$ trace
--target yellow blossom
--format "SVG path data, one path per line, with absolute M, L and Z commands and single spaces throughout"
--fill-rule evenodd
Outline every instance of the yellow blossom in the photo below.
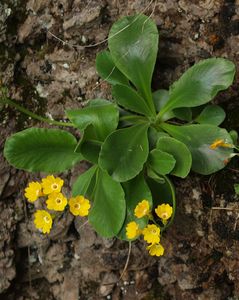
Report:
M 49 210 L 62 211 L 64 210 L 67 204 L 67 200 L 62 193 L 51 193 L 51 195 L 50 193 L 46 202 L 47 206 L 47 207 Z
M 70 212 L 75 216 L 81 216 L 83 217 L 88 215 L 90 207 L 91 206 L 89 200 L 85 198 L 83 198 L 85 197 L 81 195 L 79 196 L 74 197 L 69 200 L 69 204 Z
M 229 143 L 224 143 L 226 142 L 222 139 L 218 139 L 216 140 L 210 145 L 210 149 L 214 150 L 219 147 L 221 147 L 232 148 L 233 146 L 233 145 Z
M 34 223 L 37 229 L 38 229 L 43 233 L 49 233 L 51 229 L 52 225 L 52 218 L 50 214 L 47 211 L 43 210 L 37 210 L 34 215 Z
M 142 201 L 138 203 L 134 211 L 134 215 L 138 218 L 141 218 L 149 214 L 150 210 L 150 206 L 148 201 L 146 200 L 142 200 Z
M 57 177 L 56 179 L 53 175 L 50 175 L 45 178 L 42 179 L 42 181 L 43 193 L 47 195 L 53 193 L 53 192 L 58 193 L 60 192 L 64 182 L 61 178 Z
M 162 256 L 164 253 L 164 249 L 162 245 L 158 243 L 159 244 L 152 244 L 147 247 L 147 250 L 149 250 L 149 254 L 152 256 Z
M 134 221 L 130 222 L 129 222 L 126 227 L 126 235 L 128 239 L 133 239 L 140 234 L 140 232 L 139 225 Z
M 146 225 L 148 226 L 144 228 L 142 232 L 144 236 L 144 240 L 149 243 L 155 244 L 159 243 L 160 239 L 160 228 L 157 226 L 153 224 L 149 224 L 151 225 Z
M 160 206 L 159 204 L 155 210 L 156 213 L 159 218 L 161 218 L 164 223 L 171 217 L 173 211 L 172 207 L 168 204 L 161 204 Z
M 28 200 L 29 202 L 33 202 L 37 200 L 42 194 L 42 187 L 40 183 L 38 182 L 30 182 L 28 186 L 25 190 L 25 196 Z

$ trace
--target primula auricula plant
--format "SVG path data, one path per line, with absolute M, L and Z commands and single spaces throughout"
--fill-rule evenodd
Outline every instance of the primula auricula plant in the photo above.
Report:
M 72 188 L 72 197 L 82 197 L 90 200 L 89 221 L 98 234 L 104 237 L 117 237 L 124 240 L 133 240 L 142 234 L 147 243 L 150 254 L 160 256 L 165 251 L 160 243 L 160 235 L 172 222 L 175 211 L 175 195 L 173 186 L 168 175 L 185 178 L 191 170 L 200 174 L 211 174 L 223 168 L 234 155 L 236 133 L 227 131 L 219 127 L 225 117 L 223 109 L 216 105 L 207 103 L 213 99 L 219 91 L 225 90 L 232 84 L 236 68 L 232 62 L 222 58 L 212 58 L 200 61 L 186 71 L 168 90 L 162 89 L 152 92 L 151 82 L 158 49 L 158 31 L 155 23 L 145 15 L 136 15 L 122 18 L 113 25 L 110 31 L 108 43 L 109 49 L 98 54 L 96 60 L 96 67 L 100 76 L 112 85 L 113 100 L 97 99 L 90 100 L 87 106 L 82 109 L 67 110 L 66 114 L 71 123 L 64 124 L 80 129 L 81 136 L 79 141 L 68 131 L 56 129 L 30 128 L 17 133 L 8 138 L 5 145 L 4 154 L 9 163 L 17 168 L 32 172 L 42 172 L 53 174 L 70 169 L 82 160 L 90 162 L 92 166 L 75 181 Z M 39 217 L 49 221 L 56 198 L 55 194 L 47 199 L 47 214 Z M 5 98 L 5 103 L 13 104 L 10 99 Z M 57 200 L 65 202 L 63 195 Z M 48 230 L 42 228 L 43 232 Z M 57 124 L 61 122 L 51 122 Z

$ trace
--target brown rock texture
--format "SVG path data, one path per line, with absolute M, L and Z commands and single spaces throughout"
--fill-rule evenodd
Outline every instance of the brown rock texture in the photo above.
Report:
M 12 168 L 4 159 L 2 153 L 5 139 L 13 133 L 31 126 L 42 127 L 46 125 L 31 119 L 9 107 L 0 106 L 0 151 L 0 299 L 15 300 L 37 299 L 48 300 L 148 299 L 220 300 L 239 299 L 239 229 L 238 198 L 235 194 L 232 184 L 239 182 L 238 159 L 231 163 L 222 171 L 212 176 L 198 176 L 192 173 L 186 180 L 173 179 L 176 188 L 178 207 L 174 224 L 162 238 L 166 251 L 162 258 L 156 259 L 148 256 L 143 240 L 133 243 L 128 267 L 122 279 L 117 283 L 128 256 L 128 243 L 99 238 L 89 225 L 66 214 L 59 222 L 59 226 L 48 237 L 40 235 L 34 228 L 32 220 L 33 207 L 24 200 L 23 190 L 29 180 L 40 179 L 42 174 L 31 174 Z M 106 39 L 112 23 L 123 16 L 141 12 L 151 16 L 156 22 L 160 33 L 159 52 L 153 79 L 153 89 L 166 88 L 189 67 L 201 59 L 212 57 L 226 57 L 239 66 L 239 0 L 160 0 L 156 1 L 136 0 L 97 0 L 2 0 L 0 4 L 0 82 L 9 88 L 10 97 L 33 112 L 59 120 L 65 120 L 64 110 L 84 106 L 89 99 L 100 98 L 111 99 L 110 87 L 100 79 L 96 72 L 95 65 L 96 54 L 107 47 Z M 217 96 L 214 102 L 219 104 L 227 111 L 227 120 L 222 125 L 228 129 L 239 130 L 238 73 L 232 87 Z M 72 182 L 88 167 L 82 163 L 69 172 L 62 174 L 69 194 Z

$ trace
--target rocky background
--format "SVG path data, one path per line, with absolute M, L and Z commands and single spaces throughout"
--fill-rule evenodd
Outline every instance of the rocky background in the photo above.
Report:
M 234 191 L 233 184 L 239 181 L 238 159 L 232 162 L 222 171 L 212 176 L 200 177 L 192 173 L 187 180 L 174 180 L 177 192 L 178 209 L 174 225 L 167 231 L 162 242 L 166 250 L 162 258 L 156 259 L 148 256 L 142 240 L 133 244 L 128 268 L 121 280 L 116 284 L 124 267 L 128 252 L 128 244 L 114 240 L 106 240 L 97 236 L 89 226 L 67 214 L 58 221 L 59 226 L 52 231 L 49 238 L 41 235 L 33 228 L 31 216 L 34 208 L 24 200 L 23 191 L 29 180 L 40 179 L 42 174 L 30 174 L 11 168 L 2 156 L 4 141 L 10 134 L 31 126 L 46 126 L 23 115 L 11 108 L 1 106 L 0 111 L 0 151 L 0 299 L 15 300 L 60 300 L 137 299 L 234 300 L 239 299 L 239 200 Z M 132 0 L 0 0 L 0 82 L 8 87 L 10 96 L 28 109 L 41 115 L 60 120 L 64 119 L 64 109 L 82 107 L 88 99 L 99 98 L 111 99 L 109 85 L 100 80 L 95 69 L 95 55 L 107 46 L 106 38 L 112 23 L 122 16 L 144 11 L 156 21 L 160 34 L 159 53 L 153 81 L 153 89 L 166 88 L 186 69 L 198 60 L 214 56 L 229 58 L 238 65 L 239 59 L 239 0 L 160 0 L 156 1 Z M 239 129 L 238 76 L 232 87 L 214 100 L 227 111 L 227 121 L 222 125 L 228 129 Z M 70 185 L 88 165 L 81 165 L 69 172 L 60 174 L 66 181 L 66 193 L 70 193 Z

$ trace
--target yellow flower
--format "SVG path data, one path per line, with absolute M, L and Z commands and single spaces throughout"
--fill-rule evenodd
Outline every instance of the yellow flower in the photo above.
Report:
M 28 200 L 29 202 L 33 202 L 37 200 L 38 198 L 38 197 L 42 196 L 42 187 L 40 183 L 38 182 L 30 182 L 28 186 L 25 190 L 25 196 Z
M 88 215 L 90 207 L 91 206 L 89 200 L 85 198 L 83 197 L 85 196 L 79 195 L 81 196 L 77 196 L 70 199 L 69 202 L 70 212 L 75 216 L 81 216 L 83 217 Z
M 158 243 L 159 244 L 152 244 L 147 247 L 147 250 L 149 250 L 149 254 L 152 256 L 162 256 L 164 253 L 164 249 L 162 245 Z
M 210 149 L 214 150 L 219 147 L 221 147 L 232 148 L 233 146 L 232 144 L 226 143 L 225 143 L 223 139 L 219 139 L 215 140 L 210 146 Z
M 37 210 L 34 215 L 34 223 L 37 229 L 38 229 L 45 234 L 45 233 L 49 233 L 51 229 L 52 225 L 52 218 L 50 214 L 47 211 L 43 210 Z
M 165 223 L 171 216 L 173 211 L 172 207 L 168 204 L 161 204 L 163 205 L 158 205 L 156 209 L 155 210 L 156 213 L 158 217 L 162 219 L 163 223 Z
M 60 192 L 64 182 L 61 178 L 57 177 L 56 179 L 53 175 L 46 176 L 48 177 L 42 179 L 42 181 L 43 193 L 47 195 L 47 194 L 54 193 L 52 192 L 58 193 Z
M 129 222 L 126 227 L 126 235 L 128 239 L 133 239 L 140 234 L 140 230 L 138 224 L 134 221 L 130 222 Z
M 146 200 L 142 200 L 142 201 L 138 203 L 134 211 L 134 215 L 138 218 L 141 218 L 149 214 L 150 210 L 149 202 Z
M 46 200 L 47 207 L 49 210 L 62 211 L 64 210 L 67 204 L 67 200 L 62 193 L 51 193 L 48 197 L 47 202 Z
M 142 232 L 144 236 L 144 240 L 149 243 L 155 244 L 159 243 L 160 239 L 160 228 L 157 226 L 153 224 L 149 224 L 151 225 L 146 225 L 148 226 L 144 228 Z

